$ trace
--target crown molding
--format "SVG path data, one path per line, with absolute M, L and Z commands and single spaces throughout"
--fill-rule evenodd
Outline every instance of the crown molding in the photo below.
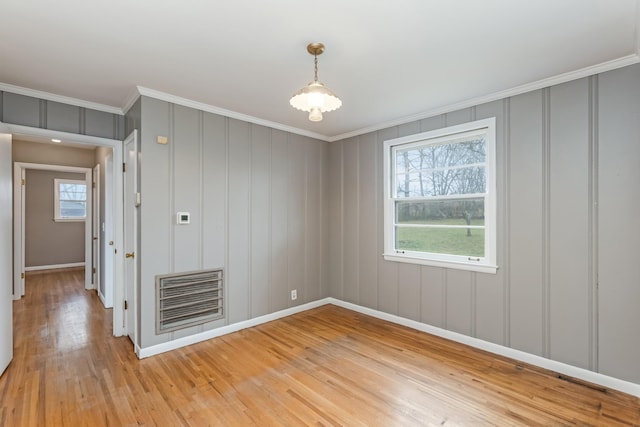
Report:
M 636 15 L 635 36 L 635 47 L 636 55 L 640 55 L 640 0 L 636 0 Z
M 26 96 L 67 104 L 114 114 L 123 115 L 122 109 L 115 107 L 74 98 L 22 87 L 4 83 L 0 83 L 0 91 L 4 91 Z
M 636 26 L 636 53 L 616 59 L 501 91 L 424 111 L 419 113 L 384 122 L 371 126 L 332 136 L 317 133 L 244 114 L 196 101 L 191 100 L 141 86 L 137 86 L 126 99 L 122 108 L 105 105 L 8 84 L 0 83 L 0 91 L 4 91 L 18 94 L 115 114 L 123 115 L 130 109 L 140 96 L 146 96 L 156 99 L 212 113 L 283 131 L 327 142 L 333 142 L 428 118 L 458 110 L 514 96 L 574 80 L 631 65 L 640 63 L 640 28 Z M 640 0 L 638 0 L 636 11 L 640 26 Z
M 333 142 L 420 120 L 462 109 L 514 96 L 563 83 L 631 65 L 640 63 L 640 50 L 635 53 L 619 58 L 522 85 L 516 87 L 428 110 L 419 113 L 333 136 L 325 135 L 301 129 L 262 119 L 203 103 L 194 101 L 144 87 L 137 86 L 137 95 L 131 97 L 124 111 L 131 107 L 139 95 L 148 96 L 157 99 L 245 121 L 328 142 Z M 638 38 L 638 47 L 640 47 L 640 38 Z
M 123 114 L 126 114 L 135 103 L 140 97 L 141 96 L 138 85 L 136 86 L 125 100 L 125 102 L 122 108 Z
M 630 55 L 602 63 L 537 81 L 494 93 L 474 98 L 457 103 L 451 104 L 393 120 L 334 136 L 328 138 L 329 143 L 400 125 L 463 109 L 541 89 L 589 76 L 635 64 L 640 62 L 640 53 L 635 53 Z
M 137 86 L 137 91 L 141 96 L 145 96 L 191 108 L 224 116 L 267 127 L 324 141 L 329 141 L 330 137 L 321 134 L 266 120 L 211 105 L 191 100 L 159 91 L 140 86 Z

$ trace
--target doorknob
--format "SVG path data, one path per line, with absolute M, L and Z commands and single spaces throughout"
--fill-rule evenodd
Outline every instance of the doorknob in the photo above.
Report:
M 135 256 L 135 252 L 130 252 L 132 253 L 125 253 L 125 258 L 134 258 Z

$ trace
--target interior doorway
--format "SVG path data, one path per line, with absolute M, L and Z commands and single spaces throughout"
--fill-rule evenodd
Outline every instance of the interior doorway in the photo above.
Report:
M 122 164 L 122 141 L 54 131 L 43 129 L 4 124 L 15 138 L 33 140 L 49 141 L 54 138 L 85 147 L 105 147 L 110 153 L 110 165 L 111 169 L 109 173 L 111 194 L 110 198 L 111 206 L 108 210 L 111 224 L 108 234 L 107 230 L 106 217 L 104 223 L 105 235 L 109 234 L 109 247 L 113 254 L 111 258 L 112 272 L 111 278 L 112 288 L 105 295 L 109 293 L 112 295 L 113 317 L 113 336 L 120 336 L 124 334 L 123 322 L 124 318 L 124 311 L 122 306 L 113 302 L 123 299 L 124 291 L 123 259 L 115 254 L 123 254 L 122 246 L 123 242 L 123 181 L 122 170 L 116 166 Z M 21 194 L 21 189 L 17 189 L 17 194 L 14 206 L 14 240 L 13 244 L 14 264 L 13 299 L 20 299 L 24 292 L 24 253 L 23 226 L 20 217 L 23 202 Z M 93 270 L 88 266 L 93 265 L 93 252 L 92 217 L 88 215 L 86 222 L 88 242 L 85 246 L 85 262 L 87 267 L 85 273 L 85 287 L 93 288 Z M 22 183 L 22 174 L 27 169 L 18 164 L 14 169 L 14 183 Z M 92 187 L 92 168 L 88 170 L 88 190 Z M 104 266 L 104 257 L 99 257 L 97 262 Z M 87 210 L 93 205 L 87 199 Z M 97 228 L 101 230 L 104 225 L 98 224 Z M 86 192 L 91 195 L 91 190 Z
M 27 270 L 27 240 L 26 236 L 27 212 L 27 171 L 40 171 L 53 172 L 55 176 L 66 176 L 60 174 L 76 174 L 84 177 L 86 199 L 85 203 L 86 215 L 84 221 L 84 252 L 85 280 L 85 289 L 93 289 L 92 271 L 93 267 L 92 246 L 92 191 L 88 191 L 92 186 L 92 169 L 88 168 L 32 163 L 14 162 L 14 193 L 16 201 L 14 211 L 14 271 L 15 275 L 14 286 L 14 299 L 19 299 L 25 295 L 25 274 Z M 48 265 L 45 262 L 44 266 L 31 268 L 33 270 L 54 268 L 56 265 Z M 56 215 L 51 212 L 41 212 L 46 216 L 53 216 L 53 222 L 59 221 Z M 76 266 L 67 264 L 58 267 L 69 267 Z M 37 243 L 32 241 L 31 246 Z

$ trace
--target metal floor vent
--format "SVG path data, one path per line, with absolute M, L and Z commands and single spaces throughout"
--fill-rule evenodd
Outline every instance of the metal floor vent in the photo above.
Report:
M 224 317 L 223 273 L 221 269 L 182 273 L 178 273 L 156 276 L 156 334 L 164 333 L 204 323 Z

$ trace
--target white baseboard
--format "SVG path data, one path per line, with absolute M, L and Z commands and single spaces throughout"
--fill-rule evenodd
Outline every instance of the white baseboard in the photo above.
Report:
M 316 301 L 285 309 L 280 311 L 225 326 L 163 343 L 143 348 L 139 348 L 136 344 L 136 354 L 141 359 L 186 346 L 245 329 L 285 317 L 330 303 L 329 299 L 326 298 L 321 300 Z
M 134 345 L 134 349 L 136 356 L 140 359 L 144 358 L 142 357 L 148 357 L 146 356 L 142 356 L 142 350 L 138 344 L 136 344 Z
M 419 322 L 329 297 L 323 299 L 251 319 L 164 343 L 142 348 L 136 345 L 135 349 L 137 356 L 141 359 L 251 327 L 275 320 L 324 305 L 331 304 L 387 321 L 401 325 L 502 356 L 598 385 L 640 397 L 640 385 L 581 368 L 486 341 Z
M 113 308 L 110 305 L 109 307 L 106 301 L 106 297 L 101 293 L 99 289 L 96 289 L 96 292 L 105 309 Z
M 561 374 L 636 396 L 640 398 L 640 385 L 574 366 L 493 343 L 415 321 L 343 301 L 333 298 L 327 298 L 329 303 L 351 310 L 387 321 L 405 326 L 453 341 L 526 363 Z
M 53 265 L 31 266 L 25 267 L 25 272 L 28 271 L 35 271 L 44 270 L 59 269 L 68 268 L 83 267 L 85 266 L 85 262 L 80 262 L 76 263 L 60 264 Z

